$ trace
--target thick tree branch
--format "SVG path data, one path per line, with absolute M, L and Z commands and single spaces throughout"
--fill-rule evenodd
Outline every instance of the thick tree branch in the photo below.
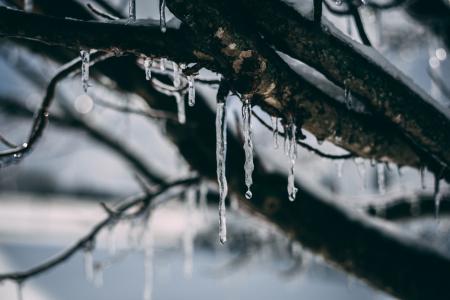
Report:
M 343 36 L 330 24 L 325 23 L 322 27 L 307 19 L 282 1 L 276 0 L 238 0 L 236 5 L 240 4 L 247 9 L 245 13 L 249 15 L 255 23 L 259 31 L 280 50 L 306 63 L 320 71 L 336 84 L 351 91 L 355 95 L 364 100 L 368 107 L 382 119 L 388 120 L 392 125 L 401 129 L 421 153 L 424 164 L 428 164 L 437 174 L 443 166 L 448 167 L 450 163 L 450 137 L 446 133 L 450 131 L 449 113 L 442 108 L 411 83 L 406 77 L 402 75 L 382 59 L 372 50 L 356 44 Z M 274 16 L 273 11 L 278 11 Z

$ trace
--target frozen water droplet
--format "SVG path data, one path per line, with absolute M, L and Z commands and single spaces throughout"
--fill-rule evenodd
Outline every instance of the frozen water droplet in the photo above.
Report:
M 226 163 L 227 137 L 227 127 L 226 110 L 226 106 L 225 102 L 221 102 L 217 104 L 216 119 L 216 150 L 217 170 L 217 174 L 219 189 L 219 238 L 221 243 L 224 244 L 226 241 L 226 213 L 225 200 L 227 195 L 228 189 L 226 177 L 225 172 Z
M 184 124 L 186 121 L 185 108 L 184 97 L 179 93 L 175 93 L 174 95 L 176 99 L 178 114 L 178 121 L 180 124 Z
M 152 60 L 151 58 L 147 57 L 144 61 L 144 65 L 146 80 L 151 80 L 152 76 L 152 69 L 151 71 L 153 61 Z
M 134 21 L 136 20 L 136 0 L 129 0 L 129 20 Z
M 385 175 L 384 170 L 385 172 L 385 167 L 383 163 L 379 163 L 378 165 L 377 163 L 377 178 L 379 193 L 383 196 L 386 192 L 385 179 Z
M 195 84 L 194 86 L 195 81 L 193 76 L 191 75 L 189 76 L 188 77 L 188 103 L 191 107 L 195 105 Z
M 341 6 L 343 2 L 343 0 L 335 0 L 335 4 L 338 6 Z
M 245 194 L 245 197 L 250 200 L 252 197 L 252 192 L 249 190 L 247 190 Z
M 166 7 L 166 0 L 160 0 L 160 6 L 159 4 L 160 14 L 160 26 L 161 32 L 165 33 L 167 30 L 166 19 L 166 15 L 165 11 Z
M 245 161 L 244 165 L 245 179 L 245 183 L 247 187 L 248 192 L 251 194 L 250 190 L 253 183 L 252 174 L 254 170 L 253 153 L 253 146 L 251 128 L 251 120 L 252 108 L 250 103 L 248 99 L 246 99 L 243 106 L 243 129 L 244 143 Z
M 81 74 L 82 80 L 82 86 L 85 93 L 87 92 L 89 85 L 89 71 L 90 59 L 90 55 L 88 50 L 81 50 L 80 53 L 82 65 L 81 68 L 82 76 Z
M 24 0 L 24 11 L 27 12 L 33 12 L 33 8 L 34 4 L 33 5 L 33 0 Z

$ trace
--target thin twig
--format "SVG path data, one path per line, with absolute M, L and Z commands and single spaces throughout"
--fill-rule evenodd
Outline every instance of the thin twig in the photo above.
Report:
M 117 20 L 120 19 L 116 17 L 109 14 L 105 12 L 103 12 L 98 9 L 91 4 L 89 3 L 88 2 L 87 6 L 94 14 L 99 16 L 105 19 L 110 20 Z
M 93 243 L 97 235 L 104 227 L 120 218 L 128 210 L 133 207 L 142 203 L 148 202 L 149 204 L 148 208 L 153 209 L 162 202 L 155 202 L 151 201 L 171 188 L 186 185 L 191 185 L 198 182 L 200 178 L 189 178 L 176 181 L 162 185 L 158 191 L 152 194 L 143 194 L 131 197 L 116 209 L 112 214 L 108 214 L 108 216 L 98 223 L 83 237 L 72 246 L 49 260 L 25 271 L 0 274 L 0 282 L 6 280 L 12 280 L 18 282 L 22 282 L 30 278 L 41 274 L 55 267 L 69 259 L 77 252 L 84 249 Z

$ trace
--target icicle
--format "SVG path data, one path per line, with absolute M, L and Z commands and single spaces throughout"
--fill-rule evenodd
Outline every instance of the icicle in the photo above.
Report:
M 344 94 L 345 98 L 345 102 L 348 109 L 351 109 L 352 107 L 352 97 L 350 89 L 347 87 L 345 87 Z
M 181 85 L 180 72 L 178 64 L 176 62 L 172 62 L 173 66 L 173 83 L 174 87 L 178 88 Z
M 253 182 L 252 179 L 252 174 L 254 169 L 253 156 L 253 146 L 251 128 L 251 118 L 252 108 L 250 103 L 247 98 L 244 103 L 243 110 L 243 129 L 244 141 L 245 161 L 244 165 L 245 177 L 245 183 L 247 187 L 247 192 L 246 190 L 245 197 L 250 200 L 252 197 L 251 187 Z
M 146 59 L 145 57 L 144 64 L 146 80 L 151 80 L 152 76 L 152 72 L 151 70 L 153 62 L 151 58 L 147 57 Z
M 160 26 L 161 32 L 165 33 L 167 31 L 166 20 L 166 16 L 165 12 L 166 6 L 166 0 L 160 0 Z
M 23 300 L 23 281 L 18 281 L 17 284 L 17 299 L 19 300 Z
M 288 188 L 287 186 L 290 201 L 294 201 L 296 197 L 296 194 L 298 190 L 295 186 L 295 165 L 297 153 L 296 152 L 296 147 L 297 143 L 296 138 L 296 126 L 293 122 L 289 127 L 290 131 L 289 136 L 290 136 L 289 145 L 289 149 L 288 154 L 290 161 L 290 169 L 288 177 Z
M 110 223 L 107 228 L 108 229 L 107 238 L 107 247 L 110 255 L 114 256 L 116 254 L 117 248 L 116 236 L 114 233 L 114 224 L 112 224 Z
M 166 58 L 160 58 L 160 69 L 163 73 L 166 69 L 166 62 L 167 62 Z
M 202 181 L 200 184 L 199 191 L 199 208 L 202 215 L 205 221 L 207 220 L 207 200 L 208 186 L 206 181 Z
M 351 37 L 353 36 L 352 27 L 352 16 L 349 16 L 345 19 L 347 20 L 346 24 L 347 30 L 347 34 Z
M 384 165 L 383 163 L 379 163 L 378 165 L 377 163 L 377 177 L 379 193 L 383 196 L 386 192 L 385 182 Z
M 129 20 L 131 21 L 135 21 L 136 19 L 136 0 L 129 0 Z
M 194 186 L 188 189 L 186 196 L 187 221 L 187 225 L 184 232 L 183 241 L 184 262 L 183 266 L 184 274 L 188 279 L 192 276 L 193 266 L 194 240 L 193 216 L 193 210 L 195 205 L 196 195 L 196 190 Z
M 84 252 L 84 270 L 86 279 L 90 282 L 92 282 L 94 277 L 94 265 L 93 254 L 92 252 L 93 250 L 91 245 L 89 245 L 85 247 Z
M 195 84 L 194 78 L 191 74 L 189 77 L 188 75 L 188 103 L 191 107 L 195 105 L 195 87 L 194 82 Z
M 361 157 L 358 157 L 354 158 L 354 163 L 356 164 L 358 173 L 361 178 L 361 179 L 363 182 L 363 189 L 366 189 L 367 187 L 366 174 L 366 165 L 364 159 L 360 158 Z
M 423 166 L 421 167 L 420 168 L 420 173 L 421 187 L 422 189 L 426 189 L 425 170 L 426 171 L 425 167 Z
M 177 112 L 178 117 L 178 121 L 180 124 L 184 124 L 186 122 L 185 107 L 184 99 L 180 93 L 175 93 L 174 95 L 176 99 L 176 101 L 178 113 Z
M 81 50 L 80 53 L 82 64 L 81 69 L 82 73 L 81 78 L 82 76 L 82 86 L 85 93 L 87 92 L 89 85 L 89 69 L 90 59 L 90 55 L 88 50 Z
M 345 161 L 343 160 L 338 160 L 337 162 L 336 160 L 337 174 L 338 178 L 342 178 L 343 170 L 343 166 Z
M 289 138 L 288 127 L 287 125 L 283 125 L 284 131 L 284 145 L 283 143 L 284 151 L 285 155 L 288 156 L 289 154 Z
M 275 149 L 277 149 L 279 148 L 278 137 L 279 132 L 278 129 L 278 120 L 277 118 L 272 116 L 271 119 L 272 125 L 273 143 Z
M 440 192 L 440 179 L 438 175 L 435 175 L 434 190 L 434 194 L 435 212 L 435 217 L 438 221 L 439 219 L 440 202 L 442 196 Z
M 143 299 L 146 300 L 150 300 L 152 299 L 153 287 L 153 255 L 154 257 L 153 248 L 153 237 L 151 233 L 148 234 L 147 243 L 144 253 L 144 286 Z
M 103 286 L 103 269 L 101 265 L 100 264 L 96 264 L 94 269 L 93 278 L 93 282 L 95 287 L 99 288 Z
M 33 0 L 24 0 L 24 11 L 27 12 L 32 12 L 33 10 L 33 5 L 34 7 Z
M 219 238 L 221 243 L 224 244 L 226 241 L 226 212 L 225 201 L 227 194 L 228 190 L 226 177 L 225 173 L 226 161 L 226 151 L 227 145 L 226 138 L 227 134 L 226 111 L 226 106 L 225 102 L 220 102 L 217 104 L 216 121 L 216 150 L 217 170 L 217 174 L 219 189 Z

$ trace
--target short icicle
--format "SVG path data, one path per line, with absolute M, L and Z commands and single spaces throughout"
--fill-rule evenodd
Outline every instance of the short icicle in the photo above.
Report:
M 166 65 L 167 59 L 165 58 L 160 58 L 160 70 L 164 72 L 166 69 Z
M 88 50 L 81 50 L 80 53 L 80 55 L 82 63 L 81 69 L 82 85 L 84 91 L 86 94 L 89 86 L 89 69 L 90 59 L 90 55 Z
M 435 212 L 435 216 L 436 220 L 440 220 L 439 219 L 440 203 L 442 195 L 441 196 L 440 189 L 440 178 L 439 176 L 435 174 L 434 191 L 434 196 Z
M 33 0 L 24 0 L 24 11 L 27 12 L 32 12 L 33 10 L 34 5 Z
M 172 62 L 173 74 L 173 83 L 174 87 L 178 88 L 181 84 L 181 78 L 180 69 L 177 63 L 176 62 Z
M 144 65 L 146 80 L 151 80 L 152 76 L 152 69 L 151 71 L 153 61 L 152 60 L 151 58 L 147 57 L 146 57 L 144 61 Z
M 160 28 L 161 32 L 165 33 L 167 31 L 166 18 L 165 10 L 166 8 L 166 0 L 161 0 L 159 1 L 160 17 Z
M 179 93 L 175 93 L 174 95 L 176 99 L 177 109 L 178 122 L 181 124 L 185 124 L 186 120 L 185 108 L 185 104 L 183 95 Z
M 94 267 L 93 250 L 91 246 L 89 245 L 90 246 L 86 246 L 84 250 L 84 270 L 86 279 L 90 282 L 93 282 L 94 276 Z
M 135 21 L 136 19 L 136 0 L 129 0 L 129 21 Z
M 385 167 L 383 163 L 378 163 L 376 167 L 377 167 L 377 175 L 378 189 L 380 194 L 383 195 L 386 193 L 385 176 L 385 172 L 384 174 L 385 168 Z
M 188 81 L 188 102 L 189 106 L 193 107 L 195 104 L 195 80 L 193 75 L 190 75 L 187 77 Z
M 290 166 L 288 178 L 288 187 L 287 187 L 289 198 L 290 201 L 294 201 L 298 190 L 295 186 L 295 166 L 297 154 L 296 127 L 296 126 L 293 121 L 289 126 L 289 134 L 287 131 L 285 135 L 289 135 L 288 158 L 289 156 Z
M 251 187 L 253 183 L 252 178 L 252 174 L 254 170 L 253 153 L 253 146 L 251 128 L 251 119 L 252 109 L 250 101 L 247 98 L 244 103 L 242 112 L 243 116 L 243 127 L 244 143 L 245 161 L 244 165 L 245 177 L 245 183 L 247 187 L 247 192 L 246 190 L 245 197 L 250 200 L 252 197 Z
M 153 234 L 151 229 L 147 229 L 148 231 L 146 239 L 146 243 L 144 253 L 144 283 L 143 300 L 151 300 L 153 292 L 153 274 L 154 270 L 153 263 L 154 251 L 154 247 Z
M 216 150 L 217 170 L 217 174 L 219 189 L 219 238 L 221 243 L 224 244 L 227 238 L 226 223 L 226 211 L 225 200 L 227 196 L 228 189 L 225 170 L 226 165 L 227 135 L 226 102 L 217 102 L 216 121 Z
M 272 126 L 273 142 L 274 148 L 277 149 L 279 148 L 278 137 L 279 132 L 278 125 L 278 118 L 272 116 L 271 119 Z

